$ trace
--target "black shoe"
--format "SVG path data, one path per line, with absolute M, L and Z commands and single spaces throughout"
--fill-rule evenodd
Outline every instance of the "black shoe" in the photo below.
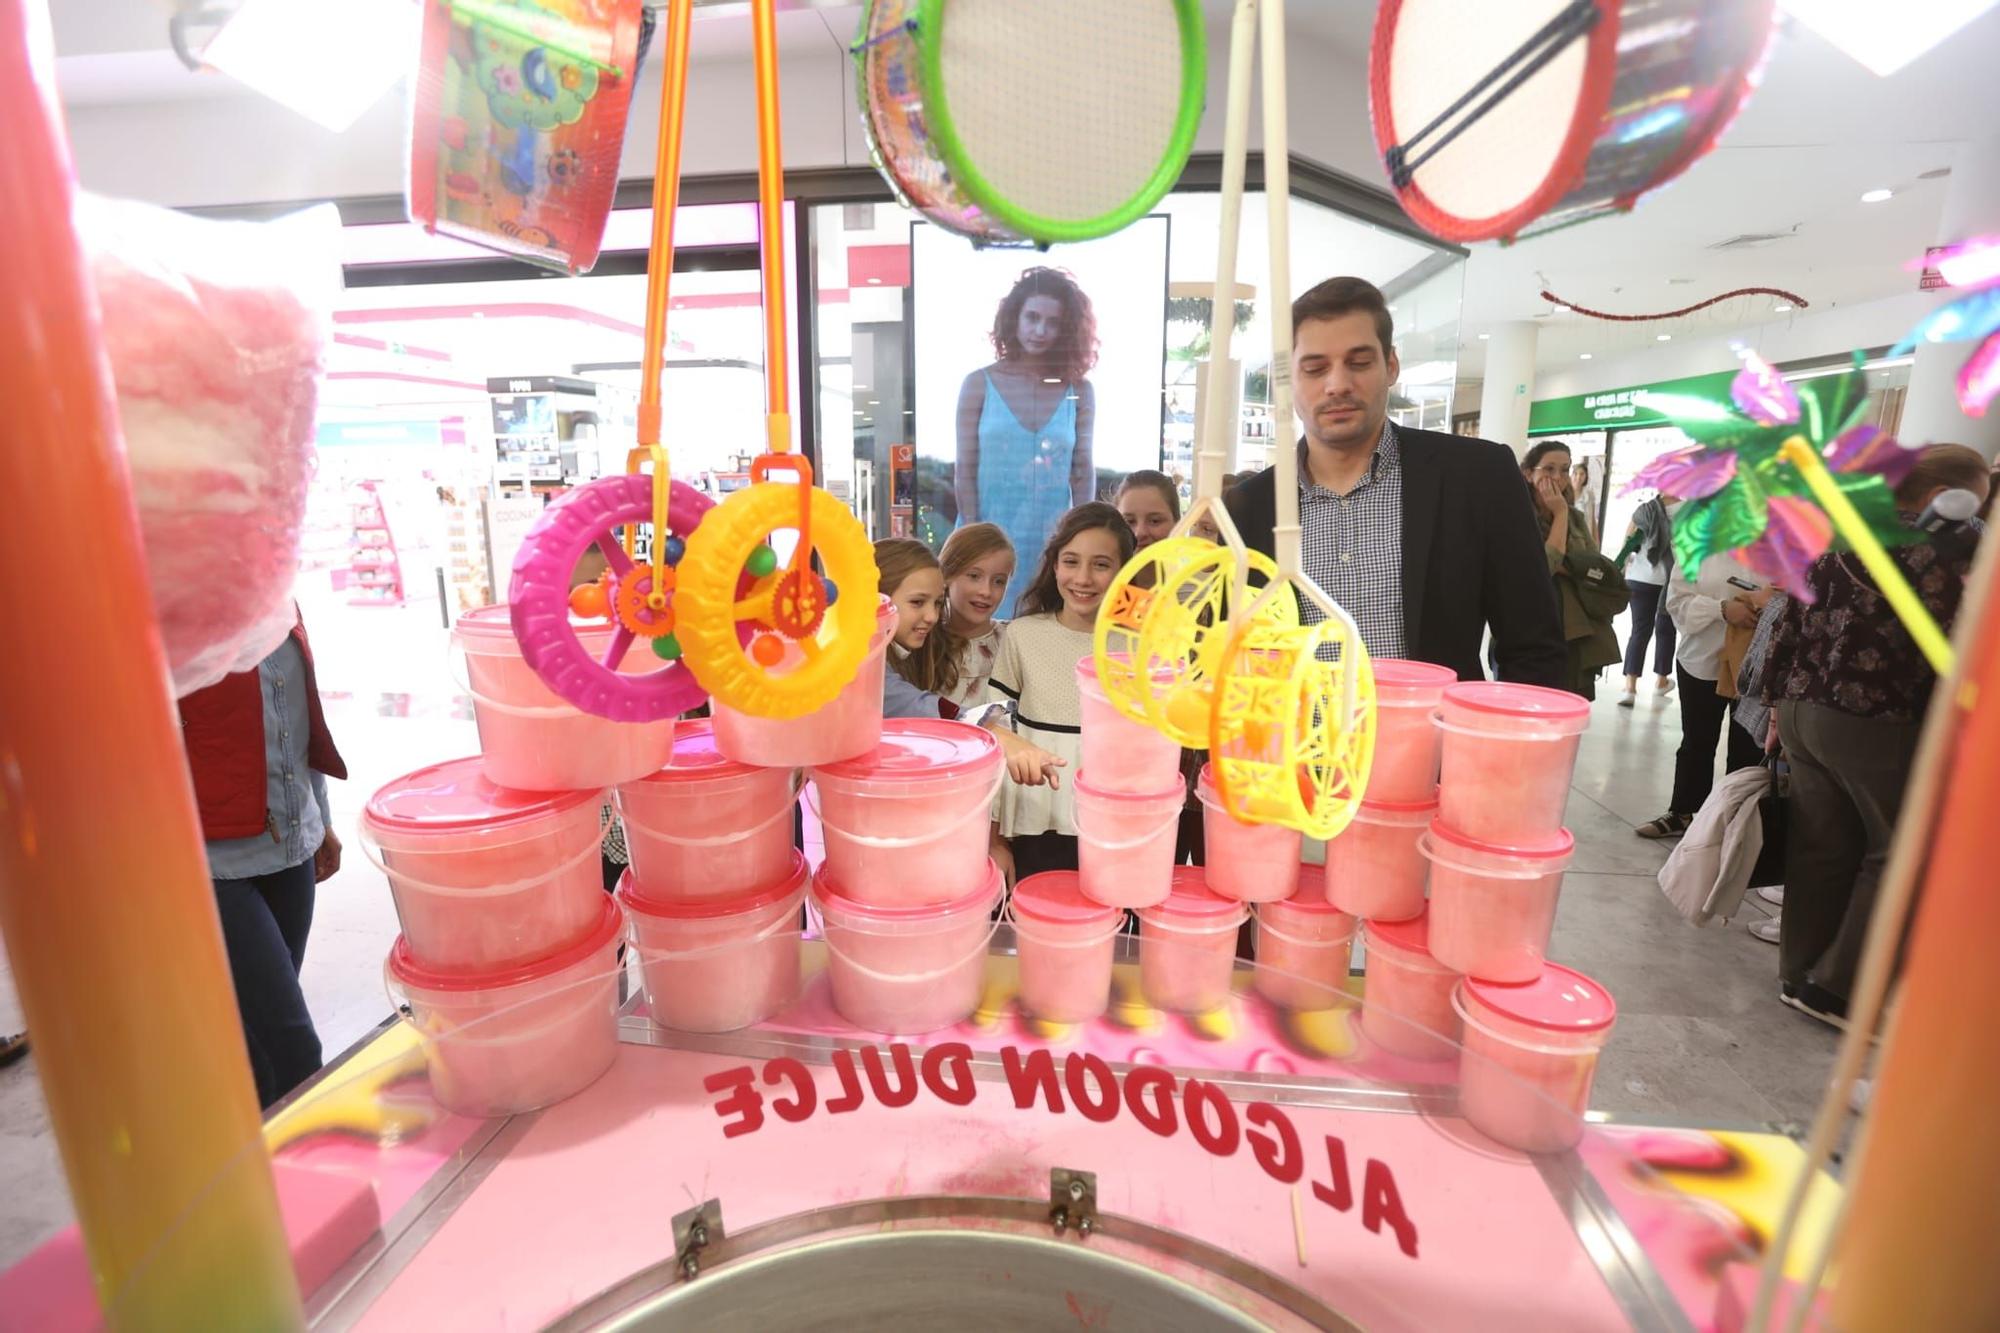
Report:
M 0 1068 L 7 1067 L 25 1058 L 30 1048 L 29 1037 L 25 1031 L 0 1038 Z
M 1846 1018 L 1846 1001 L 1808 980 L 1797 986 L 1781 982 L 1780 1000 L 1783 1004 L 1844 1032 L 1848 1026 Z
M 1635 832 L 1639 837 L 1654 840 L 1677 838 L 1684 835 L 1692 822 L 1690 816 L 1670 811 L 1638 827 Z

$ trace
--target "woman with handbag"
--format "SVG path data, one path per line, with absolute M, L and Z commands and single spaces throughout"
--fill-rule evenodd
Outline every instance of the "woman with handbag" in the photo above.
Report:
M 1521 466 L 1536 501 L 1536 515 L 1544 540 L 1544 550 L 1561 608 L 1566 655 L 1564 689 L 1594 700 L 1596 679 L 1603 667 L 1621 659 L 1612 623 L 1630 598 L 1623 574 L 1594 547 L 1587 517 L 1575 508 L 1570 454 L 1566 446 L 1548 441 L 1531 448 Z

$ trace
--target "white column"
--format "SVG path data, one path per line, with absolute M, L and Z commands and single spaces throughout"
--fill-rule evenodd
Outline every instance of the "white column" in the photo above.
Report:
M 1528 448 L 1529 413 L 1534 389 L 1538 328 L 1533 322 L 1521 321 L 1494 325 L 1486 344 L 1484 377 L 1481 394 L 1480 437 L 1510 446 L 1519 458 Z
M 2000 453 L 2000 402 L 1995 403 L 1984 418 L 1968 418 L 1958 406 L 1954 379 L 1959 368 L 1978 343 L 1950 343 L 1917 347 L 1898 437 L 1907 446 L 1938 442 L 1962 443 L 1977 449 L 1990 460 Z M 1989 137 L 1969 143 L 1960 153 L 1946 184 L 1946 194 L 1936 244 L 1950 244 L 2000 229 L 2000 137 Z M 1965 293 L 1945 289 L 1934 293 L 1938 304 Z

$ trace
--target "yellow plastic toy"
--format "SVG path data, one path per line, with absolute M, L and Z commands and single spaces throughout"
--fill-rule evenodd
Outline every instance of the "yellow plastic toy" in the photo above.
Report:
M 1210 748 L 1217 796 L 1228 813 L 1243 822 L 1284 825 L 1320 839 L 1336 836 L 1350 821 L 1366 787 L 1374 745 L 1374 682 L 1365 647 L 1353 619 L 1301 571 L 1296 456 L 1290 447 L 1277 450 L 1276 563 L 1246 548 L 1218 495 L 1233 395 L 1213 390 L 1206 401 L 1203 437 L 1195 464 L 1196 500 L 1171 537 L 1138 554 L 1116 577 L 1095 628 L 1095 664 L 1108 698 L 1126 715 L 1153 726 L 1185 746 Z M 1228 366 L 1234 302 L 1225 295 L 1235 268 L 1247 145 L 1249 92 L 1258 0 L 1239 0 L 1234 18 L 1223 170 L 1217 293 L 1211 315 L 1211 367 Z M 1265 72 L 1263 109 L 1274 299 L 1290 289 L 1282 0 L 1263 0 L 1261 33 Z M 1291 420 L 1290 333 L 1287 321 L 1273 317 L 1273 419 Z M 1205 516 L 1223 537 L 1220 546 L 1186 535 Z M 1324 619 L 1302 626 L 1300 604 L 1314 605 Z
M 878 573 L 865 529 L 846 507 L 813 484 L 810 463 L 791 452 L 786 347 L 782 166 L 773 0 L 752 0 L 752 13 L 759 138 L 759 192 L 766 348 L 767 452 L 751 463 L 752 484 L 726 498 L 689 534 L 675 599 L 677 633 L 687 666 L 714 699 L 742 713 L 771 718 L 802 717 L 829 703 L 858 672 L 876 625 Z M 789 559 L 780 559 L 775 534 L 792 533 Z M 793 474 L 790 481 L 766 480 L 773 472 Z M 826 576 L 813 568 L 816 555 Z

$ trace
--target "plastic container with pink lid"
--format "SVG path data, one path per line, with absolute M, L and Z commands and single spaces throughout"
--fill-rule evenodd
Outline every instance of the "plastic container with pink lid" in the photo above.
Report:
M 790 873 L 794 849 L 793 820 L 797 776 L 792 769 L 756 767 L 727 758 L 717 747 L 710 719 L 693 719 L 681 723 L 668 765 L 640 780 L 619 785 L 615 796 L 624 827 L 636 897 L 655 902 L 692 901 L 731 897 L 773 885 Z
M 788 873 L 738 898 L 664 903 L 643 901 L 633 894 L 633 877 L 628 872 L 616 894 L 624 905 L 652 1019 L 663 1027 L 699 1033 L 731 1032 L 761 1022 L 790 1005 L 798 996 L 801 980 L 801 908 L 807 888 L 808 869 L 802 854 L 794 851 Z
M 858 902 L 887 907 L 917 907 L 953 902 L 985 886 L 991 851 L 992 802 L 1006 771 L 998 740 L 989 732 L 970 724 L 934 719 L 892 719 L 883 723 L 879 743 L 859 756 L 813 769 L 808 797 L 823 825 L 827 873 L 843 894 Z
M 1048 1022 L 1081 1023 L 1100 1016 L 1109 1005 L 1116 940 L 1124 923 L 1124 910 L 1096 903 L 1082 894 L 1076 872 L 1058 870 L 1030 876 L 1016 883 L 1007 909 L 1017 945 L 1020 1001 L 1027 1012 Z
M 1216 893 L 1207 885 L 1200 867 L 1176 867 L 1171 871 L 1168 896 L 1157 903 L 1139 909 L 1140 987 L 1145 1001 L 1154 1007 L 1180 1013 L 1201 1014 L 1223 1007 L 1230 998 L 1238 930 L 1249 914 L 1240 902 Z
M 1377 701 L 1375 747 L 1365 799 L 1380 803 L 1424 802 L 1434 798 L 1438 780 L 1440 735 L 1433 719 L 1446 688 L 1458 682 L 1456 671 L 1429 663 L 1377 658 L 1372 663 Z
M 575 945 L 598 926 L 603 895 L 600 859 L 602 791 L 531 792 L 494 785 L 478 758 L 464 758 L 422 768 L 383 785 L 368 801 L 359 820 L 364 852 L 387 876 L 408 950 L 421 967 L 475 974 L 530 963 Z
M 1169 893 L 1174 870 L 1179 816 L 1185 801 L 1185 788 L 1176 770 L 1168 785 L 1146 795 L 1105 790 L 1097 785 L 1094 774 L 1085 767 L 1072 780 L 1078 843 L 1079 881 L 1084 894 L 1104 905 L 1137 909 L 1163 901 Z
M 1379 802 L 1364 799 L 1348 827 L 1325 845 L 1324 892 L 1334 906 L 1355 916 L 1375 920 L 1409 920 L 1425 911 L 1427 866 L 1418 843 L 1435 816 L 1439 804 L 1434 798 L 1418 802 Z
M 1581 736 L 1589 721 L 1590 704 L 1580 696 L 1555 689 L 1499 682 L 1469 682 L 1445 689 L 1436 720 L 1442 735 L 1441 757 L 1440 818 L 1470 838 L 1499 843 L 1528 841 L 1561 828 Z
M 855 676 L 831 702 L 800 718 L 765 718 L 742 713 L 716 699 L 712 706 L 715 734 L 721 752 L 737 761 L 764 767 L 799 768 L 832 763 L 865 753 L 878 742 L 882 726 L 885 654 L 897 622 L 897 613 L 889 597 L 879 597 L 876 628 Z M 794 645 L 789 645 L 777 668 L 803 661 L 803 653 Z
M 1457 987 L 1453 1001 L 1464 1028 L 1459 1094 L 1460 1113 L 1475 1128 L 1501 1144 L 1529 1153 L 1556 1153 L 1573 1147 L 1581 1138 L 1597 1061 L 1617 1016 L 1612 995 L 1588 976 L 1552 963 L 1533 982 L 1509 984 L 1466 978 Z
M 385 962 L 385 979 L 392 999 L 405 1005 L 427 1053 L 432 1091 L 444 1106 L 464 1116 L 489 1117 L 517 1114 L 541 1108 L 583 1091 L 609 1068 L 618 1052 L 618 948 L 625 928 L 621 909 L 598 889 L 594 925 L 581 940 L 532 964 L 468 975 L 436 971 L 416 958 L 406 938 L 399 937 Z
M 1573 853 L 1573 836 L 1563 829 L 1506 846 L 1470 838 L 1439 819 L 1422 838 L 1422 851 L 1430 862 L 1430 948 L 1438 961 L 1461 973 L 1496 982 L 1526 982 L 1541 974 L 1554 921 L 1562 880 Z
M 980 887 L 951 903 L 893 909 L 864 903 L 847 896 L 821 869 L 812 882 L 809 898 L 819 917 L 828 949 L 827 971 L 834 1009 L 847 1021 L 866 1032 L 914 1036 L 958 1024 L 973 1015 L 982 994 L 988 945 L 998 924 L 995 913 L 1005 888 L 1001 872 L 989 859 L 987 877 Z
M 1302 838 L 1298 831 L 1279 825 L 1253 824 L 1239 821 L 1224 808 L 1214 786 L 1212 764 L 1202 766 L 1195 789 L 1203 808 L 1206 875 L 1209 888 L 1220 895 L 1245 902 L 1259 903 L 1291 898 L 1298 885 Z
M 467 686 L 472 698 L 484 767 L 491 780 L 501 786 L 532 791 L 556 791 L 602 787 L 638 778 L 665 765 L 671 756 L 676 722 L 671 718 L 638 725 L 591 715 L 560 699 L 523 659 L 504 603 L 464 611 L 453 627 L 453 644 L 464 653 Z M 573 627 L 584 649 L 601 659 L 615 632 L 610 625 L 577 623 Z M 621 659 L 620 672 L 643 675 L 664 665 L 639 642 Z
M 1365 957 L 1362 1028 L 1374 1045 L 1391 1054 L 1426 1060 L 1441 1060 L 1455 1056 L 1460 1025 L 1452 998 L 1458 975 L 1434 959 L 1428 945 L 1428 916 L 1421 916 L 1402 922 L 1368 922 L 1364 923 Z
M 1081 727 L 1081 770 L 1090 773 L 1101 791 L 1142 795 L 1157 791 L 1179 776 L 1180 747 L 1177 742 L 1149 726 L 1125 716 L 1109 701 L 1097 674 L 1094 656 L 1084 656 L 1076 665 Z M 1163 693 L 1173 686 L 1173 673 L 1164 669 L 1153 672 L 1154 689 Z
M 1299 889 L 1288 899 L 1263 902 L 1256 909 L 1255 959 L 1258 964 L 1255 987 L 1270 1003 L 1295 1011 L 1324 1010 L 1348 1000 L 1345 988 L 1351 971 L 1352 945 L 1357 928 L 1356 918 L 1329 904 L 1316 877 L 1306 874 L 1302 869 Z

